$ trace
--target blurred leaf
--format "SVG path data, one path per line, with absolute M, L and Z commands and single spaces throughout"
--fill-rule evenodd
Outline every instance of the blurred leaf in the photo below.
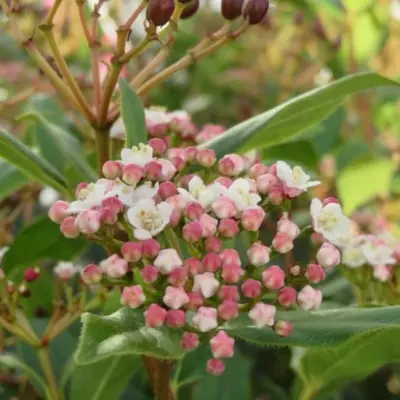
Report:
M 39 375 L 34 370 L 14 356 L 10 354 L 4 354 L 0 356 L 0 364 L 8 368 L 22 370 L 28 377 L 32 379 L 32 381 L 38 389 L 44 393 L 46 399 L 52 400 L 51 395 L 45 383 Z
M 336 160 L 336 164 L 337 172 L 345 168 L 353 162 L 359 160 L 368 156 L 374 156 L 369 145 L 362 141 L 354 140 L 346 140 L 343 144 L 336 149 L 334 153 Z
M 54 223 L 46 216 L 42 216 L 37 219 L 16 236 L 15 240 L 5 255 L 3 261 L 4 270 L 8 272 L 17 267 L 31 266 L 40 261 L 47 259 L 61 261 L 67 261 L 71 260 L 84 250 L 87 245 L 87 240 L 83 238 L 71 239 L 65 238 L 61 232 L 58 225 Z
M 338 346 L 321 350 L 316 349 L 310 350 L 304 355 L 301 361 L 299 372 L 304 384 L 304 390 L 301 399 L 310 399 L 321 390 L 335 392 L 350 382 L 361 380 L 383 366 L 389 363 L 395 362 L 400 360 L 400 348 L 397 344 L 400 333 L 400 327 L 392 326 L 359 335 Z
M 393 194 L 400 195 L 400 176 L 395 176 L 392 181 L 391 184 L 391 191 Z
M 131 147 L 140 143 L 147 143 L 147 136 L 145 126 L 145 117 L 143 104 L 140 98 L 124 79 L 120 79 L 121 101 L 121 114 L 124 124 L 126 132 L 126 143 L 127 147 Z
M 2 62 L 19 60 L 27 60 L 27 56 L 20 46 L 16 40 L 7 35 L 7 33 L 0 29 L 0 53 L 2 58 Z
M 214 376 L 210 374 L 206 374 L 195 387 L 193 399 L 196 400 L 251 400 L 251 381 L 250 377 L 251 367 L 250 362 L 243 357 L 238 349 L 236 349 L 233 358 L 224 360 L 226 367 L 224 373 L 220 376 Z
M 67 192 L 67 185 L 64 179 L 54 167 L 33 153 L 28 147 L 11 135 L 0 129 L 0 156 L 12 164 L 28 176 L 42 183 L 62 192 Z
M 85 399 L 96 400 L 110 400 L 119 399 L 122 393 L 127 386 L 131 378 L 140 365 L 140 359 L 136 356 L 118 356 L 86 366 L 80 366 L 76 367 L 72 375 L 71 390 L 70 400 L 81 400 Z
M 214 149 L 219 156 L 238 150 L 248 150 L 254 148 L 263 148 L 287 142 L 300 135 L 307 128 L 311 127 L 331 114 L 345 99 L 349 95 L 353 93 L 382 86 L 400 86 L 398 82 L 383 77 L 375 73 L 361 73 L 347 76 L 323 87 L 312 90 L 296 97 L 266 112 L 251 118 L 233 127 L 220 136 L 200 146 Z
M 178 358 L 184 354 L 180 344 L 181 332 L 176 329 L 169 329 L 166 327 L 156 329 L 146 327 L 144 321 L 143 312 L 140 310 L 135 310 L 123 308 L 118 311 L 108 316 L 103 317 L 88 313 L 83 314 L 82 319 L 83 328 L 75 360 L 78 365 L 91 364 L 110 357 L 130 355 L 144 355 L 166 359 L 173 359 Z
M 72 135 L 61 127 L 51 122 L 38 112 L 29 112 L 20 117 L 20 119 L 31 119 L 35 127 L 37 143 L 44 158 L 57 168 L 63 175 L 66 171 L 67 167 L 72 164 L 81 177 L 83 181 L 93 181 L 97 179 L 97 175 L 88 162 L 82 150 L 82 145 L 76 137 Z
M 27 183 L 28 179 L 26 176 L 12 165 L 2 161 L 0 161 L 0 201 L 7 197 L 15 191 L 19 189 Z
M 391 159 L 373 159 L 357 162 L 342 170 L 337 179 L 337 187 L 340 198 L 343 204 L 344 213 L 351 213 L 358 207 L 364 204 L 378 195 L 389 193 L 392 176 L 395 166 Z
M 258 329 L 250 324 L 247 316 L 243 316 L 227 325 L 225 330 L 235 337 L 240 338 L 249 342 L 265 346 L 283 345 L 307 347 L 312 346 L 327 346 L 341 343 L 355 335 L 373 330 L 393 327 L 393 325 L 400 324 L 400 306 L 364 309 L 348 308 L 323 310 L 312 312 L 306 312 L 301 310 L 295 311 L 286 311 L 278 312 L 277 317 L 278 320 L 287 320 L 293 323 L 293 332 L 289 337 L 283 338 L 279 337 L 272 329 Z

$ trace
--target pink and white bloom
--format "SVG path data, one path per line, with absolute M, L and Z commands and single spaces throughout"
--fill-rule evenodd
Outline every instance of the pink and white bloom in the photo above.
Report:
M 292 240 L 296 239 L 300 233 L 300 229 L 298 225 L 296 224 L 291 220 L 289 218 L 287 213 L 284 213 L 284 214 L 279 220 L 277 224 L 277 231 L 282 233 L 286 233 Z
M 217 309 L 210 307 L 200 307 L 197 312 L 192 319 L 193 324 L 202 332 L 206 332 L 214 329 L 218 326 L 217 317 Z
M 146 298 L 143 291 L 142 287 L 139 285 L 135 285 L 133 286 L 124 287 L 124 288 L 121 295 L 121 304 L 129 307 L 134 309 L 139 307 L 145 302 Z
M 205 272 L 205 273 L 194 276 L 193 292 L 199 292 L 206 298 L 212 297 L 217 291 L 219 287 L 219 281 L 215 277 L 214 273 L 210 272 Z
M 239 312 L 239 304 L 232 300 L 224 300 L 218 307 L 218 312 L 221 318 L 225 320 L 229 320 L 233 319 L 237 317 Z
M 243 210 L 241 216 L 241 221 L 242 227 L 246 230 L 254 232 L 258 230 L 263 222 L 263 221 L 265 217 L 265 213 L 263 209 L 261 207 L 257 206 L 251 206 L 253 207 L 248 207 Z
M 174 328 L 180 328 L 184 326 L 186 321 L 186 314 L 184 310 L 170 309 L 172 310 L 168 310 L 165 322 L 167 326 Z
M 131 149 L 127 148 L 122 149 L 121 154 L 121 160 L 123 164 L 135 164 L 141 167 L 144 167 L 148 163 L 153 160 L 153 149 L 151 146 L 140 143 L 138 146 L 133 146 Z
M 251 191 L 251 185 L 248 179 L 240 178 L 235 180 L 229 188 L 223 188 L 222 193 L 233 201 L 238 211 L 241 211 L 248 207 L 252 207 L 256 206 L 261 201 L 261 197 L 258 194 Z
M 181 346 L 186 350 L 192 350 L 196 348 L 199 345 L 200 341 L 198 336 L 196 333 L 186 332 L 183 335 L 181 342 Z
M 108 276 L 112 278 L 120 278 L 124 276 L 127 272 L 128 270 L 128 262 L 124 259 L 120 257 L 116 254 L 115 254 L 100 262 L 100 266 L 103 272 Z
M 392 272 L 391 268 L 385 265 L 379 265 L 373 267 L 373 274 L 374 278 L 382 282 L 387 282 L 390 278 L 392 274 Z
M 96 232 L 100 229 L 101 223 L 101 213 L 96 210 L 88 209 L 80 212 L 76 218 L 75 223 L 81 232 L 85 234 L 92 234 Z
M 172 120 L 170 113 L 160 107 L 153 107 L 145 110 L 145 114 L 146 128 L 152 136 L 164 136 L 166 133 Z
M 308 190 L 308 188 L 316 186 L 320 184 L 320 181 L 310 181 L 310 176 L 304 172 L 302 168 L 298 166 L 291 168 L 286 162 L 282 161 L 278 161 L 276 164 L 277 176 L 282 181 L 284 189 L 285 194 L 290 197 L 294 197 Z
M 268 268 L 262 273 L 262 279 L 265 287 L 271 290 L 275 290 L 279 289 L 284 286 L 285 280 L 285 274 L 283 270 L 278 266 L 277 265 L 273 265 Z
M 244 161 L 242 157 L 237 154 L 228 154 L 230 155 L 225 155 L 218 163 L 219 172 L 224 175 L 231 176 L 236 176 L 240 174 L 243 170 L 244 168 Z
M 211 204 L 211 207 L 216 216 L 221 219 L 236 217 L 235 216 L 237 212 L 234 202 L 231 199 L 226 196 L 221 196 L 216 199 L 216 201 Z
M 266 326 L 273 326 L 275 321 L 276 307 L 272 305 L 260 302 L 255 304 L 255 306 L 251 309 L 249 313 L 248 312 L 249 317 L 257 328 L 262 328 Z
M 217 230 L 218 220 L 212 217 L 209 214 L 205 213 L 200 217 L 199 221 L 202 226 L 203 230 L 203 236 L 204 238 L 208 238 L 212 236 L 216 233 Z
M 261 266 L 267 264 L 270 260 L 270 248 L 264 245 L 259 242 L 257 242 L 252 245 L 252 247 L 247 251 L 247 255 L 250 263 L 255 266 Z
M 165 294 L 163 298 L 163 302 L 169 307 L 176 310 L 180 308 L 189 302 L 189 298 L 183 288 L 170 286 L 166 288 Z
M 89 285 L 94 285 L 98 284 L 101 280 L 102 276 L 102 270 L 99 265 L 93 264 L 88 264 L 81 272 L 81 277 L 83 281 L 84 282 Z
M 68 216 L 70 217 L 67 217 L 62 221 L 60 226 L 60 230 L 66 238 L 70 238 L 72 239 L 78 237 L 80 234 L 80 230 L 76 223 L 76 218 L 72 216 Z
M 360 267 L 366 263 L 367 262 L 366 258 L 365 258 L 361 247 L 360 244 L 350 244 L 342 249 L 342 263 L 348 267 L 351 268 L 356 268 Z
M 213 355 L 216 358 L 229 358 L 233 356 L 234 352 L 234 346 L 235 340 L 228 335 L 225 331 L 221 330 L 210 340 L 210 344 Z
M 170 219 L 172 212 L 172 206 L 166 202 L 163 202 L 156 205 L 154 199 L 142 199 L 133 207 L 127 210 L 127 218 L 129 222 L 133 227 L 133 231 L 135 238 L 142 240 L 149 239 L 163 231 Z
M 340 256 L 340 251 L 334 246 L 330 243 L 326 242 L 322 244 L 316 255 L 317 260 L 319 264 L 326 268 L 329 268 L 337 266 L 340 262 L 341 257 Z
M 169 180 L 174 176 L 176 172 L 176 168 L 172 162 L 166 159 L 161 159 L 161 158 L 156 161 L 161 165 L 162 168 L 161 173 L 161 180 L 165 181 Z
M 144 314 L 146 325 L 147 326 L 153 328 L 157 328 L 163 325 L 165 321 L 167 314 L 167 312 L 168 311 L 156 304 L 151 304 Z
M 216 358 L 208 360 L 207 365 L 207 372 L 208 372 L 213 375 L 218 376 L 222 375 L 225 369 L 225 365 L 223 361 L 219 359 L 214 359 Z
M 159 252 L 157 257 L 154 261 L 154 266 L 158 268 L 163 275 L 171 273 L 175 269 L 181 267 L 183 263 L 180 257 L 175 249 L 164 249 Z
M 78 271 L 78 267 L 77 267 L 73 264 L 74 263 L 61 261 L 54 267 L 53 271 L 58 278 L 66 281 L 70 280 L 75 276 Z
M 292 240 L 290 236 L 286 233 L 282 232 L 278 232 L 272 241 L 272 245 L 276 251 L 283 254 L 287 253 L 293 249 L 294 245 Z
M 325 272 L 321 265 L 317 264 L 309 264 L 306 271 L 305 276 L 310 282 L 315 284 L 320 282 L 325 279 Z
M 310 211 L 313 223 L 313 227 L 315 232 L 322 234 L 324 238 L 334 244 L 339 244 L 344 236 L 348 235 L 351 229 L 351 221 L 344 215 L 340 204 L 335 203 L 331 203 L 324 205 L 318 198 L 314 198 L 311 203 Z
M 311 286 L 307 285 L 298 293 L 297 300 L 298 303 L 301 308 L 307 311 L 310 310 L 315 310 L 319 308 L 321 304 L 322 300 L 322 292 L 318 290 L 312 288 Z
M 386 244 L 384 240 L 374 236 L 368 236 L 364 242 L 361 246 L 361 250 L 363 255 L 369 264 L 373 266 L 388 265 L 394 264 L 396 261 L 393 255 L 393 250 Z
M 54 222 L 60 224 L 66 216 L 68 216 L 69 203 L 68 203 L 64 201 L 56 201 L 50 208 L 48 214 L 49 218 Z

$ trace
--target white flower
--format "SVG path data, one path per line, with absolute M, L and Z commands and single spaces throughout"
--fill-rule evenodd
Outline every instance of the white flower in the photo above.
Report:
M 162 274 L 168 274 L 177 268 L 182 267 L 183 263 L 180 257 L 175 249 L 164 249 L 159 252 L 157 257 L 154 261 L 154 266 L 158 268 Z
M 214 329 L 218 326 L 217 317 L 217 309 L 210 307 L 200 307 L 197 312 L 192 318 L 193 324 L 195 324 L 201 332 L 206 332 Z
M 255 206 L 261 201 L 261 197 L 256 193 L 251 192 L 251 182 L 247 179 L 243 178 L 239 178 L 234 181 L 228 189 L 223 187 L 223 194 L 230 198 L 234 203 L 237 209 L 240 211 L 244 210 L 246 208 Z
M 214 274 L 210 272 L 208 272 L 201 274 L 194 276 L 194 282 L 192 292 L 200 292 L 204 298 L 208 298 L 213 296 L 217 292 L 219 285 L 219 281 L 215 278 Z
M 366 238 L 365 242 L 361 246 L 361 250 L 363 255 L 369 264 L 373 266 L 378 266 L 383 265 L 394 264 L 395 260 L 392 255 L 394 251 L 389 247 L 388 247 L 384 241 L 375 236 L 371 236 Z
M 41 206 L 45 207 L 49 207 L 59 199 L 59 195 L 57 191 L 50 187 L 44 187 L 41 191 L 39 195 L 39 202 Z
M 322 234 L 324 238 L 334 244 L 341 242 L 344 235 L 349 234 L 351 227 L 351 221 L 343 214 L 341 206 L 336 203 L 330 203 L 324 206 L 320 200 L 316 198 L 314 198 L 311 203 L 310 211 L 315 232 Z
M 277 170 L 277 174 L 278 178 L 282 181 L 286 189 L 293 190 L 299 193 L 307 191 L 308 188 L 316 186 L 320 184 L 320 181 L 310 181 L 310 176 L 304 172 L 302 168 L 298 166 L 293 167 L 293 169 L 285 162 L 279 160 L 276 164 Z M 287 194 L 290 195 L 290 193 Z M 293 194 L 296 195 L 296 193 Z
M 310 285 L 307 285 L 300 291 L 297 297 L 297 301 L 300 307 L 306 311 L 311 310 L 315 310 L 319 308 L 321 304 L 322 300 L 322 292 L 318 290 L 313 289 Z
M 178 187 L 178 191 L 186 203 L 187 204 L 194 202 L 198 202 L 205 208 L 209 207 L 222 193 L 222 186 L 218 183 L 214 183 L 210 185 L 206 186 L 201 178 L 195 175 L 188 183 L 188 191 Z
M 149 239 L 161 232 L 168 223 L 173 210 L 171 205 L 165 202 L 156 205 L 154 199 L 141 199 L 132 207 L 127 210 L 127 219 L 134 228 L 134 234 L 136 239 L 141 240 Z
M 121 161 L 125 164 L 134 164 L 143 167 L 148 163 L 153 160 L 153 149 L 150 145 L 140 144 L 137 146 L 133 146 L 132 149 L 124 148 L 121 152 Z
M 97 206 L 101 206 L 103 199 L 113 196 L 112 191 L 111 193 L 114 183 L 115 182 L 105 179 L 100 179 L 95 183 L 91 183 L 86 188 L 79 190 L 78 200 L 72 202 L 69 207 L 68 210 L 69 213 L 78 213 L 81 211 L 90 209 Z
M 248 314 L 250 319 L 251 319 L 256 327 L 260 329 L 266 326 L 273 326 L 275 321 L 276 307 L 272 305 L 259 302 L 255 304 Z
M 143 199 L 151 199 L 157 194 L 158 190 L 158 182 L 153 186 L 151 182 L 147 182 L 136 188 L 126 184 L 118 179 L 115 185 L 111 191 L 107 195 L 107 197 L 114 196 L 121 200 L 124 205 L 128 207 L 132 207 L 139 201 Z
M 146 125 L 154 126 L 155 125 L 167 125 L 171 122 L 172 116 L 171 118 L 171 113 L 169 113 L 163 109 L 159 108 L 154 108 L 150 109 L 145 109 L 145 113 Z
M 359 245 L 351 245 L 344 248 L 343 247 L 342 254 L 342 263 L 347 266 L 351 268 L 356 268 L 360 267 L 367 262 L 366 261 L 366 260 L 361 249 Z
M 123 122 L 121 118 L 119 118 L 113 125 L 111 128 L 110 133 L 110 137 L 114 139 L 125 140 L 125 128 Z
M 56 276 L 62 280 L 69 280 L 73 278 L 78 271 L 78 267 L 77 267 L 73 264 L 74 263 L 61 261 L 62 262 L 57 263 L 53 270 Z

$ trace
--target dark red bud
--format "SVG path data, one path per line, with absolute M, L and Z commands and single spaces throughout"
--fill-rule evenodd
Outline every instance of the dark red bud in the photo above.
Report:
M 40 276 L 40 272 L 39 268 L 28 268 L 24 273 L 24 280 L 28 282 L 34 281 L 35 280 Z
M 263 20 L 266 15 L 269 8 L 269 0 L 249 0 L 245 5 L 243 12 L 243 16 L 248 20 L 249 24 L 258 24 Z
M 315 34 L 318 38 L 322 40 L 326 40 L 327 39 L 326 34 L 324 27 L 319 19 L 316 19 L 314 23 L 314 25 L 313 29 Z
M 191 4 L 186 5 L 182 13 L 181 14 L 180 19 L 187 19 L 195 15 L 199 8 L 199 0 L 193 0 L 189 3 Z
M 166 24 L 170 19 L 174 11 L 175 7 L 174 0 L 150 0 L 148 4 L 146 12 L 146 16 L 147 20 L 152 22 L 155 26 L 162 26 Z
M 233 20 L 241 16 L 243 4 L 244 0 L 222 0 L 221 5 L 221 12 L 223 17 L 227 20 Z
M 299 11 L 295 14 L 294 19 L 294 24 L 298 26 L 302 25 L 304 22 L 304 15 L 303 11 Z

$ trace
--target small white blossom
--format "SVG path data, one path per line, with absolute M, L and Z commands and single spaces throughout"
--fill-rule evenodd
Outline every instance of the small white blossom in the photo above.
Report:
M 148 163 L 153 160 L 153 149 L 150 145 L 140 144 L 137 146 L 133 146 L 131 149 L 125 148 L 121 151 L 121 161 L 125 164 L 134 164 L 143 167 Z
M 78 267 L 77 267 L 73 264 L 74 263 L 61 261 L 62 262 L 57 263 L 53 270 L 55 274 L 59 279 L 64 280 L 69 280 L 73 278 L 78 271 Z
M 154 199 L 141 199 L 132 207 L 127 210 L 127 219 L 134 229 L 134 234 L 136 239 L 141 240 L 149 239 L 158 234 L 165 228 L 169 221 L 173 210 L 171 205 L 165 202 L 156 205 Z
M 182 267 L 183 263 L 180 257 L 175 249 L 164 249 L 159 252 L 157 257 L 154 261 L 154 266 L 158 268 L 162 274 L 168 274 L 177 268 Z
M 196 325 L 201 332 L 206 332 L 214 329 L 218 326 L 217 317 L 217 309 L 210 307 L 200 307 L 197 312 L 192 319 L 193 324 Z
M 171 122 L 172 118 L 172 116 L 171 118 L 172 113 L 170 113 L 161 108 L 157 108 L 156 107 L 149 109 L 145 109 L 145 113 L 146 125 L 154 126 L 155 125 L 167 125 Z
M 273 326 L 275 321 L 276 307 L 272 305 L 260 302 L 255 304 L 248 314 L 250 319 L 251 319 L 256 327 L 260 329 L 266 326 Z
M 229 188 L 223 188 L 223 194 L 231 199 L 234 203 L 238 211 L 241 211 L 247 208 L 256 206 L 261 200 L 261 198 L 258 194 L 251 191 L 251 182 L 247 179 L 243 178 L 239 178 L 234 181 Z
M 123 122 L 121 118 L 119 118 L 113 125 L 111 128 L 110 132 L 110 136 L 112 139 L 125 140 L 125 128 Z
M 361 250 L 363 255 L 369 264 L 373 266 L 388 265 L 395 263 L 395 260 L 392 255 L 393 251 L 383 240 L 373 236 L 366 238 L 365 242 L 361 246 Z
M 219 286 L 219 281 L 215 278 L 214 274 L 210 272 L 205 272 L 207 273 L 199 274 L 194 276 L 193 292 L 199 292 L 206 298 L 212 297 L 217 291 Z
M 347 266 L 351 268 L 356 268 L 360 267 L 366 263 L 366 260 L 361 249 L 359 245 L 356 245 L 352 246 L 348 246 L 342 249 L 342 263 Z
M 59 195 L 57 191 L 50 187 L 44 187 L 41 191 L 39 195 L 39 202 L 41 206 L 45 207 L 49 207 L 59 199 Z
M 126 184 L 120 180 L 117 180 L 115 185 L 111 191 L 107 195 L 107 197 L 114 196 L 120 199 L 123 204 L 128 207 L 132 207 L 138 202 L 143 199 L 151 199 L 157 194 L 158 190 L 158 182 L 153 186 L 151 182 L 147 182 L 143 184 L 136 188 Z

